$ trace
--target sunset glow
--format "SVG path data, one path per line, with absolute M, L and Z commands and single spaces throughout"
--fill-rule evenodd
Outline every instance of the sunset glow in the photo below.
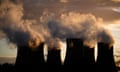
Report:
M 0 0 L 0 58 L 5 57 L 7 58 L 12 57 L 16 58 L 17 56 L 19 46 L 26 46 L 31 49 L 29 50 L 36 51 L 37 51 L 37 49 L 41 43 L 45 43 L 44 48 L 44 59 L 47 60 L 47 58 L 48 50 L 53 49 L 61 49 L 61 59 L 63 63 L 66 55 L 66 47 L 67 49 L 66 40 L 69 38 L 73 38 L 82 39 L 83 41 L 83 45 L 87 46 L 91 48 L 95 47 L 94 56 L 96 61 L 97 57 L 97 45 L 95 45 L 99 42 L 108 43 L 112 46 L 113 44 L 114 48 L 114 58 L 116 63 L 120 64 L 120 63 L 118 63 L 120 60 L 120 0 Z M 71 46 L 73 46 L 72 43 Z

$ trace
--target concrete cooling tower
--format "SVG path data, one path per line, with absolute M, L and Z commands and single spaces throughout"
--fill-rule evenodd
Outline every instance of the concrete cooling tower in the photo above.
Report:
M 47 61 L 46 63 L 47 67 L 46 65 L 47 68 L 47 71 L 45 72 L 61 72 L 62 64 L 61 60 L 60 53 L 61 50 L 58 50 L 54 48 L 55 49 L 49 50 L 48 51 Z
M 41 71 L 42 71 L 43 68 L 45 63 L 44 59 L 43 50 L 44 43 L 40 44 L 38 48 L 36 49 L 38 50 L 32 51 L 34 50 L 30 50 L 32 49 L 27 46 L 18 46 L 18 49 L 16 61 L 15 65 L 17 72 L 20 72 L 25 70 L 32 71 L 38 71 L 36 70 Z
M 117 72 L 117 71 L 114 59 L 113 52 L 113 46 L 109 46 L 111 45 L 108 43 L 98 43 L 97 47 L 98 45 L 98 53 L 96 65 L 97 68 L 95 69 L 99 72 L 99 71 L 102 72 L 104 71 L 109 72 Z
M 63 72 L 66 72 L 70 70 L 71 71 L 86 71 L 84 69 L 91 71 L 93 71 L 93 67 L 95 62 L 94 57 L 94 48 L 89 48 L 91 47 L 86 46 L 83 44 L 83 40 L 79 39 L 67 39 L 67 49 L 66 56 L 63 67 Z
M 33 71 L 33 72 L 37 71 L 42 72 L 69 72 L 67 71 L 76 72 L 82 72 L 80 71 L 88 72 L 86 71 L 95 72 L 105 72 L 103 71 L 110 72 L 117 72 L 117 71 L 114 59 L 113 50 L 113 45 L 112 47 L 109 43 L 105 43 L 101 42 L 97 43 L 97 50 L 98 56 L 97 54 L 97 59 L 95 62 L 94 49 L 95 49 L 94 47 L 92 48 L 88 46 L 85 45 L 83 40 L 81 39 L 71 38 L 73 39 L 68 39 L 66 40 L 67 46 L 65 59 L 63 64 L 62 64 L 60 52 L 61 52 L 61 49 L 53 48 L 48 48 L 47 60 L 45 62 L 44 57 L 44 43 L 40 44 L 37 49 L 38 50 L 33 50 L 27 46 L 18 46 L 18 51 L 15 66 L 16 68 L 16 72 L 20 72 L 25 70 L 29 71 Z

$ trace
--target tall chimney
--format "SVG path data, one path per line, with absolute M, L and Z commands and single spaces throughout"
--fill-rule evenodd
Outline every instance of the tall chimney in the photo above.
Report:
M 61 72 L 62 64 L 60 55 L 60 51 L 62 50 L 58 49 L 52 48 L 54 49 L 48 50 L 47 63 L 46 62 L 47 67 L 47 71 L 45 72 Z
M 36 70 L 40 71 L 38 70 L 42 71 L 43 68 L 41 67 L 44 67 L 44 62 L 45 64 L 44 57 L 43 53 L 44 43 L 41 43 L 39 47 L 38 47 L 36 51 L 35 49 L 35 51 L 30 48 L 27 46 L 18 46 L 18 50 L 17 55 L 15 66 L 17 71 L 20 71 L 18 72 L 26 70 L 30 71 L 34 70 L 32 71 L 38 71 Z
M 87 46 L 83 45 L 83 40 L 79 39 L 67 39 L 67 48 L 66 57 L 64 62 L 63 71 L 66 72 L 70 70 L 73 71 L 86 71 L 82 69 L 85 69 L 87 70 L 91 68 L 91 71 L 94 63 L 95 63 L 94 58 L 94 48 L 90 48 Z
M 113 46 L 109 46 L 111 45 L 108 43 L 98 43 L 98 53 L 96 65 L 97 69 L 96 67 L 97 71 L 104 72 L 102 71 L 111 72 L 117 72 L 117 70 L 115 64 L 113 53 Z

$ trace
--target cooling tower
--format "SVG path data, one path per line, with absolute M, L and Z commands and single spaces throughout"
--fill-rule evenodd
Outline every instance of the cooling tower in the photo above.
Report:
M 87 46 L 83 45 L 83 40 L 79 39 L 67 39 L 67 46 L 66 57 L 64 62 L 63 71 L 65 72 L 69 71 L 69 70 L 74 72 L 75 71 L 86 71 L 83 69 L 89 70 L 87 69 L 91 69 L 88 71 L 92 71 L 93 70 L 94 62 L 95 64 L 94 55 L 94 48 L 90 48 Z
M 27 70 L 28 71 L 38 71 L 36 70 L 40 71 L 44 68 L 41 67 L 44 67 L 44 63 L 45 63 L 44 59 L 43 50 L 44 43 L 40 44 L 40 46 L 36 49 L 38 50 L 33 51 L 32 49 L 27 46 L 18 46 L 18 49 L 16 61 L 15 67 L 16 65 L 16 70 L 20 72 L 21 71 Z
M 110 72 L 117 72 L 117 71 L 114 60 L 113 51 L 113 46 L 111 46 L 107 43 L 98 43 L 98 53 L 96 65 L 97 69 L 96 67 L 97 71 L 98 72 L 105 72 L 103 71 Z
M 50 49 L 52 50 L 48 50 L 47 63 L 46 62 L 47 67 L 47 71 L 45 72 L 61 72 L 62 64 L 60 54 L 60 50 L 56 49 Z
M 94 50 L 94 48 L 90 48 L 90 47 L 84 45 L 83 47 L 82 54 L 82 66 L 81 67 L 84 72 L 91 71 L 89 72 L 94 72 L 95 70 L 94 71 L 95 63 Z

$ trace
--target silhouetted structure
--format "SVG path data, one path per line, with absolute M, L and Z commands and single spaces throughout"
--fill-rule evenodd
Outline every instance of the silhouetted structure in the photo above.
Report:
M 94 52 L 94 48 L 90 48 L 89 46 L 85 46 L 84 44 L 82 52 L 82 67 L 81 68 L 85 69 L 84 72 L 91 71 L 89 72 L 94 72 L 95 70 L 94 71 L 95 63 Z
M 50 49 L 52 50 L 48 50 L 47 62 L 46 66 L 47 64 L 47 71 L 45 72 L 61 72 L 62 64 L 60 54 L 60 50 L 56 49 Z
M 0 72 L 2 68 L 2 67 L 0 64 Z
M 92 71 L 93 70 L 94 62 L 95 64 L 94 55 L 94 48 L 90 48 L 87 46 L 83 45 L 83 40 L 79 39 L 67 39 L 67 48 L 66 57 L 64 62 L 63 71 L 65 72 L 69 71 L 69 70 L 73 72 L 75 71 L 79 72 L 77 71 L 86 71 L 82 69 L 85 69 L 87 70 L 90 69 L 89 71 Z
M 27 46 L 18 46 L 18 51 L 15 65 L 17 71 L 21 71 L 25 70 L 32 71 L 42 71 L 43 68 L 45 63 L 44 59 L 43 50 L 44 43 L 40 44 L 40 45 L 37 49 L 36 51 L 35 49 L 35 51 L 30 48 Z
M 103 71 L 110 72 L 117 72 L 117 71 L 114 60 L 113 51 L 113 46 L 110 46 L 109 43 L 98 43 L 98 55 L 96 65 L 97 69 L 96 67 L 97 71 L 95 72 L 105 72 Z
M 15 69 L 13 64 L 3 63 L 5 64 L 0 65 L 0 72 L 15 72 Z
M 115 65 L 113 53 L 113 46 L 110 46 L 109 43 L 98 43 L 98 53 L 97 60 L 95 63 L 94 54 L 94 48 L 90 48 L 90 47 L 83 44 L 83 40 L 81 39 L 67 39 L 67 50 L 65 60 L 63 65 L 62 65 L 60 53 L 61 50 L 59 49 L 53 48 L 49 50 L 48 49 L 47 62 L 45 62 L 44 57 L 43 48 L 44 50 L 44 43 L 40 44 L 40 46 L 36 49 L 38 50 L 33 50 L 27 46 L 18 46 L 18 50 L 16 62 L 15 66 L 16 72 L 21 72 L 25 70 L 25 71 L 42 72 L 69 72 L 67 71 L 76 72 L 88 72 L 86 71 L 95 72 L 117 72 L 117 69 Z

